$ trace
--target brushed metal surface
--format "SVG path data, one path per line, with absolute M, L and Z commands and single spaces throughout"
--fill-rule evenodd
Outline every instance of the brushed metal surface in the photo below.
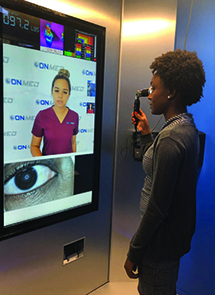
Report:
M 174 43 L 174 25 L 176 14 L 176 0 L 165 0 L 161 2 L 157 0 L 137 1 L 123 0 L 124 8 L 121 65 L 121 74 L 119 78 L 118 71 L 120 36 L 120 26 L 122 7 L 122 0 L 79 0 L 78 4 L 73 0 L 51 0 L 28 1 L 77 17 L 84 19 L 106 27 L 106 44 L 104 90 L 103 127 L 101 172 L 100 199 L 99 210 L 95 212 L 33 232 L 1 242 L 0 247 L 1 272 L 0 279 L 1 295 L 67 295 L 81 295 L 89 292 L 108 281 L 111 220 L 112 175 L 113 171 L 114 141 L 114 135 L 117 131 L 117 144 L 115 168 L 114 209 L 114 228 L 126 236 L 131 236 L 138 221 L 138 205 L 143 176 L 140 163 L 134 162 L 130 154 L 125 158 L 121 157 L 120 152 L 125 146 L 126 139 L 133 131 L 130 120 L 134 95 L 136 90 L 148 86 L 150 81 L 150 73 L 148 67 L 154 57 L 167 50 L 173 49 Z M 85 254 L 83 258 L 62 267 L 63 251 L 63 245 L 82 238 L 86 238 L 84 249 Z M 150 27 L 150 20 L 161 18 L 160 26 L 167 24 L 166 32 L 157 31 L 146 33 L 141 30 L 137 32 L 137 28 L 143 25 L 145 19 L 149 19 L 146 26 Z M 118 91 L 117 86 L 118 78 L 120 83 L 117 119 L 117 124 L 115 127 L 116 96 Z M 157 119 L 150 118 L 150 124 L 154 124 Z M 147 103 L 141 101 L 141 105 L 147 108 Z M 129 34 L 129 29 L 133 25 L 133 33 Z M 127 25 L 127 34 L 125 30 Z
M 97 24 L 106 27 L 106 42 L 105 67 L 103 121 L 102 154 L 101 167 L 100 195 L 99 211 L 70 220 L 4 241 L 0 242 L 0 293 L 3 295 L 78 295 L 84 295 L 108 281 L 109 267 L 111 212 L 113 156 L 114 150 L 114 132 L 115 108 L 118 68 L 118 62 L 120 31 L 121 5 L 121 0 L 112 0 L 108 1 L 102 0 L 79 0 L 78 3 L 72 0 L 68 1 L 64 0 L 39 0 L 35 1 L 29 1 Z M 63 255 L 63 245 L 81 238 L 85 236 L 84 257 L 64 266 L 62 265 Z
M 144 179 L 144 175 L 141 163 L 134 161 L 132 156 L 131 139 L 135 127 L 131 124 L 131 116 L 136 90 L 149 87 L 152 75 L 149 67 L 154 58 L 170 50 L 174 50 L 177 1 L 168 0 L 160 1 L 159 0 L 145 1 L 138 0 L 130 1 L 124 0 L 124 14 L 122 26 L 121 60 L 120 83 L 120 90 L 118 103 L 117 124 L 116 156 L 115 175 L 113 229 L 121 234 L 129 238 L 133 235 L 140 221 L 139 210 L 139 205 L 140 195 Z M 148 98 L 140 98 L 140 107 L 146 114 L 149 121 L 150 129 L 154 126 L 160 117 L 152 115 L 150 111 Z M 163 118 L 155 130 L 158 131 L 164 122 Z

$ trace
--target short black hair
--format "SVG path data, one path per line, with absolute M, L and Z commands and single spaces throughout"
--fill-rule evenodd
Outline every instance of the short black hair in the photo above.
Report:
M 202 62 L 197 56 L 197 54 L 194 50 L 193 52 L 185 50 L 176 49 L 175 51 L 170 51 L 160 56 L 155 58 L 155 59 L 150 66 L 150 69 L 152 69 L 152 73 L 158 75 L 163 82 L 166 88 L 170 90 L 170 91 L 175 90 L 180 96 L 181 100 L 183 100 L 185 106 L 189 106 L 199 101 L 202 96 L 203 98 L 203 87 L 206 81 L 205 78 L 205 73 Z

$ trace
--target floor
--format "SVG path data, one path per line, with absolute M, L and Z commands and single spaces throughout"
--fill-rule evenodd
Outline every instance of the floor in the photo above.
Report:
M 113 230 L 112 237 L 111 255 L 110 274 L 110 282 L 102 286 L 89 295 L 138 295 L 137 286 L 137 281 L 129 279 L 125 273 L 123 266 L 127 251 L 129 243 L 129 239 L 125 237 L 114 231 Z M 119 263 L 114 263 L 115 260 Z
M 94 291 L 95 292 L 90 293 L 90 295 L 139 295 L 138 291 L 137 290 L 137 284 L 133 282 L 127 282 L 129 283 L 123 282 L 110 282 L 105 285 Z M 177 290 L 178 294 L 175 295 L 188 295 L 188 293 L 186 293 L 180 290 Z
M 137 283 L 135 282 L 109 282 L 95 291 L 89 294 L 92 295 L 132 295 L 137 295 L 139 294 L 137 290 Z
M 113 231 L 112 236 L 111 258 L 110 271 L 110 281 L 96 290 L 90 293 L 89 295 L 139 295 L 137 288 L 137 280 L 133 280 L 129 279 L 125 273 L 123 266 L 126 255 L 128 248 L 129 243 L 129 239 L 121 235 L 117 232 Z M 185 293 L 181 290 L 177 290 L 178 295 L 188 295 Z M 119 263 L 114 263 L 115 260 Z

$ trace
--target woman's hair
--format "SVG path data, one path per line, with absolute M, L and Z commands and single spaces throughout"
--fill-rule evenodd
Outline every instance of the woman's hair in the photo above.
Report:
M 163 82 L 166 88 L 170 90 L 170 91 L 175 90 L 180 95 L 180 99 L 184 102 L 185 106 L 189 106 L 194 103 L 198 102 L 203 95 L 203 87 L 205 83 L 205 70 L 204 72 L 202 61 L 197 57 L 197 53 L 184 50 L 177 49 L 177 50 L 168 52 L 156 58 L 155 59 L 150 66 L 150 69 L 152 69 L 152 73 L 158 75 Z
M 69 71 L 65 69 L 60 69 L 58 72 L 58 73 L 54 78 L 52 82 L 52 86 L 51 89 L 53 89 L 55 81 L 59 79 L 63 79 L 67 81 L 69 89 L 69 95 L 71 91 L 71 84 L 69 79 L 70 75 Z

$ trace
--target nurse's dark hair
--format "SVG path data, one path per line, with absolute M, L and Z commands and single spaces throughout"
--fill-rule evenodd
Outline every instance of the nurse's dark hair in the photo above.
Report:
M 203 87 L 206 81 L 205 78 L 205 73 L 202 61 L 197 57 L 197 53 L 184 50 L 177 49 L 177 50 L 168 52 L 160 56 L 155 58 L 155 59 L 150 66 L 153 74 L 158 75 L 163 82 L 166 88 L 171 91 L 176 90 L 176 93 L 178 93 L 185 106 L 189 106 L 199 101 L 202 96 L 203 98 Z
M 70 75 L 69 71 L 65 69 L 60 69 L 58 72 L 58 73 L 54 78 L 52 82 L 52 85 L 51 90 L 53 90 L 54 84 L 56 80 L 61 79 L 65 79 L 67 81 L 69 89 L 69 95 L 71 91 L 71 84 L 69 79 Z

